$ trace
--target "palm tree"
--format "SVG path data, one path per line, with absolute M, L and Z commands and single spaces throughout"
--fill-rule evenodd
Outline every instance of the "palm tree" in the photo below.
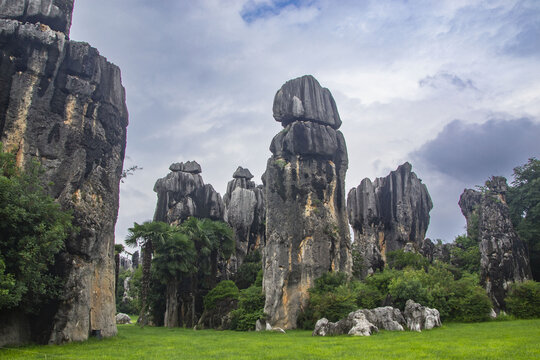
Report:
M 133 227 L 128 229 L 128 235 L 125 241 L 127 245 L 134 246 L 141 246 L 142 250 L 142 269 L 141 292 L 141 307 L 139 319 L 139 323 L 144 326 L 148 323 L 147 312 L 148 305 L 147 301 L 149 289 L 151 261 L 153 252 L 154 244 L 164 243 L 174 230 L 167 223 L 156 221 L 147 221 L 142 224 L 139 224 L 135 222 Z
M 196 299 L 198 294 L 199 284 L 199 277 L 205 282 L 207 287 L 212 288 L 216 281 L 218 255 L 225 259 L 229 258 L 234 249 L 234 235 L 233 231 L 228 224 L 220 221 L 215 221 L 208 219 L 199 219 L 194 217 L 190 217 L 179 226 L 180 231 L 189 237 L 195 246 L 196 256 L 197 271 L 192 273 L 190 281 L 191 289 L 191 326 L 196 325 Z
M 160 277 L 166 284 L 166 310 L 164 316 L 164 326 L 171 327 L 175 327 L 179 326 L 179 321 L 178 310 L 179 306 L 178 301 L 178 295 L 181 279 L 190 274 L 196 272 L 195 262 L 196 254 L 194 245 L 187 235 L 175 230 L 164 242 L 158 244 L 155 248 L 156 255 L 153 260 L 153 265 Z

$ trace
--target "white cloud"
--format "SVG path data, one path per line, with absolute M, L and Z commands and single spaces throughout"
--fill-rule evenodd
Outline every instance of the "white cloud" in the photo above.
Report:
M 156 198 L 152 190 L 155 179 L 167 175 L 169 163 L 196 159 L 203 167 L 203 178 L 223 194 L 227 182 L 238 165 L 248 167 L 259 182 L 268 158 L 270 140 L 281 128 L 271 114 L 273 95 L 286 80 L 310 73 L 334 94 L 343 122 L 342 130 L 348 143 L 350 165 L 346 188 L 357 186 L 364 177 L 384 176 L 408 158 L 409 154 L 437 136 L 447 124 L 458 118 L 466 124 L 483 123 L 491 118 L 540 118 L 540 78 L 537 55 L 526 41 L 534 32 L 540 9 L 535 1 L 433 1 L 410 2 L 384 1 L 313 1 L 281 2 L 275 15 L 258 17 L 248 23 L 241 18 L 242 11 L 251 1 L 237 0 L 165 1 L 151 2 L 139 0 L 76 0 L 71 37 L 88 42 L 121 68 L 130 114 L 127 155 L 144 169 L 128 179 L 122 187 L 117 239 L 121 241 L 132 222 L 152 219 Z M 462 215 L 455 208 L 458 199 L 440 199 L 432 212 L 432 230 L 448 241 L 461 232 Z M 453 181 L 413 162 L 413 166 L 432 192 L 436 192 L 441 183 Z M 451 85 L 458 78 L 475 88 Z M 432 86 L 419 86 L 422 79 L 433 79 Z

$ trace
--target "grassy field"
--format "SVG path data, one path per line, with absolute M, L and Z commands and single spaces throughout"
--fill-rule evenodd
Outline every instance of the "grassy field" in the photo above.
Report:
M 290 331 L 286 334 L 224 331 L 154 328 L 150 327 L 140 328 L 135 325 L 119 325 L 118 337 L 99 340 L 93 339 L 83 343 L 74 343 L 61 346 L 31 346 L 19 348 L 0 349 L 0 359 L 217 359 L 438 359 L 540 359 L 540 319 L 464 324 L 447 324 L 440 328 L 420 333 L 410 332 L 393 332 L 383 331 L 372 337 L 352 337 L 348 336 L 328 337 L 312 337 L 309 331 Z

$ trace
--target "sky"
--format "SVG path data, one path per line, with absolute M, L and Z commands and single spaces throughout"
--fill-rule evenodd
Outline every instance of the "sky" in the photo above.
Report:
M 116 242 L 122 242 L 133 223 L 152 219 L 157 199 L 152 187 L 158 178 L 166 176 L 170 163 L 193 160 L 201 164 L 203 179 L 223 195 L 238 165 L 249 168 L 258 184 L 265 169 L 271 140 L 282 126 L 271 117 L 274 94 L 288 80 L 310 73 L 333 94 L 343 123 L 341 128 L 347 143 L 349 159 L 345 188 L 357 187 L 364 178 L 384 177 L 407 160 L 413 165 L 413 170 L 428 188 L 434 205 L 427 237 L 448 242 L 465 232 L 465 221 L 456 202 L 464 189 L 481 185 L 492 175 L 503 175 L 511 181 L 512 169 L 533 157 L 540 158 L 540 1 L 496 0 L 401 1 L 323 0 L 76 0 L 70 39 L 87 42 L 121 68 L 130 118 L 125 168 L 135 165 L 142 167 L 121 184 L 119 217 L 116 228 Z

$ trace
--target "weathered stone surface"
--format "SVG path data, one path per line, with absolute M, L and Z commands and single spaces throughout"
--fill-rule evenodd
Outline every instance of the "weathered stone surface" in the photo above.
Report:
M 243 178 L 249 180 L 250 180 L 254 177 L 249 170 L 250 169 L 244 168 L 243 168 L 239 166 L 235 172 L 233 174 L 233 178 L 237 179 L 239 178 Z
M 350 313 L 346 318 L 341 320 L 336 323 L 330 322 L 325 318 L 318 320 L 313 331 L 312 336 L 330 336 L 346 334 L 356 336 L 369 336 L 374 332 L 378 332 L 378 328 L 368 320 L 365 314 L 361 311 L 356 311 Z
M 384 267 L 387 252 L 402 249 L 409 243 L 416 251 L 421 250 L 430 219 L 429 212 L 433 206 L 427 188 L 412 170 L 412 166 L 408 163 L 404 163 L 384 178 L 378 178 L 373 182 L 365 178 L 358 187 L 350 190 L 347 200 L 347 207 L 349 220 L 354 232 L 354 239 L 353 250 L 359 251 L 363 258 L 363 278 L 374 271 Z
M 332 125 L 340 126 L 336 122 L 339 118 L 335 106 L 323 107 L 320 100 L 306 101 L 316 95 L 310 93 L 324 94 L 325 104 L 335 104 L 328 90 L 323 91 L 312 77 L 303 77 L 287 82 L 276 96 L 274 103 L 274 116 L 286 123 L 286 128 L 275 136 L 271 146 L 272 156 L 268 161 L 263 181 L 265 188 L 266 214 L 266 245 L 263 251 L 263 262 L 264 272 L 263 285 L 266 296 L 265 312 L 271 325 L 287 329 L 296 328 L 296 320 L 301 308 L 305 307 L 308 297 L 308 290 L 313 284 L 314 280 L 329 271 L 351 272 L 351 260 L 349 231 L 345 206 L 344 179 L 348 164 L 346 147 L 343 135 L 332 127 L 320 124 L 334 119 Z M 296 112 L 294 116 L 286 116 L 291 94 L 299 94 L 291 89 L 302 89 L 307 95 L 301 98 L 306 113 Z M 327 114 L 331 108 L 333 116 Z
M 115 318 L 116 320 L 116 324 L 132 324 L 131 319 L 128 314 L 122 313 L 118 313 Z
M 497 313 L 506 306 L 504 300 L 511 283 L 524 281 L 532 278 L 529 260 L 525 246 L 514 229 L 510 218 L 509 211 L 505 196 L 507 189 L 506 179 L 502 177 L 494 177 L 486 182 L 486 190 L 482 192 L 469 189 L 465 189 L 460 198 L 459 205 L 463 214 L 467 220 L 468 236 L 474 236 L 471 232 L 477 232 L 481 256 L 481 270 L 480 279 L 492 301 Z
M 312 75 L 308 75 L 295 79 L 286 82 L 276 94 L 274 99 L 273 110 L 274 118 L 285 126 L 295 121 L 309 121 L 331 126 L 332 128 L 337 129 L 341 126 L 341 120 L 334 100 L 329 90 L 321 87 L 317 80 Z
M 60 255 L 56 265 L 64 279 L 64 292 L 58 302 L 38 316 L 44 327 L 32 326 L 36 340 L 53 343 L 86 340 L 92 330 L 100 330 L 103 336 L 116 335 L 114 283 L 114 228 L 117 217 L 119 188 L 124 156 L 128 116 L 119 68 L 110 63 L 88 44 L 67 40 L 73 1 L 53 1 L 39 0 L 0 1 L 0 75 L 0 138 L 6 150 L 15 152 L 18 166 L 23 167 L 33 159 L 39 160 L 45 169 L 42 179 L 48 185 L 48 191 L 65 208 L 73 211 L 75 225 L 81 229 L 79 235 L 67 241 L 65 251 Z
M 158 196 L 158 200 L 153 220 L 166 222 L 170 224 L 179 224 L 191 216 L 202 218 L 209 218 L 215 220 L 223 220 L 224 207 L 221 195 L 214 190 L 211 184 L 204 184 L 200 171 L 200 166 L 195 161 L 186 163 L 172 164 L 170 169 L 174 169 L 166 177 L 158 179 L 155 184 L 154 189 Z
M 186 163 L 180 162 L 182 163 L 174 163 L 170 165 L 169 169 L 174 172 L 179 171 L 195 174 L 198 174 L 202 172 L 201 166 L 195 161 L 187 161 Z
M 404 318 L 399 309 L 389 306 L 384 307 L 380 307 L 372 309 L 362 309 L 356 311 L 363 313 L 368 321 L 374 325 L 379 329 L 382 329 L 392 331 L 404 331 L 403 327 L 406 323 Z
M 414 331 L 420 331 L 425 329 L 429 330 L 435 327 L 441 327 L 440 315 L 438 310 L 429 308 L 416 303 L 412 300 L 407 300 L 405 308 L 404 315 L 408 329 Z
M 226 264 L 226 278 L 230 278 L 237 272 L 238 268 L 243 262 L 247 254 L 252 251 L 257 250 L 264 245 L 265 231 L 265 210 L 264 195 L 262 186 L 257 186 L 254 182 L 250 180 L 253 176 L 248 169 L 238 167 L 233 176 L 233 180 L 229 181 L 227 187 L 227 191 L 223 199 L 225 209 L 224 216 L 224 220 L 234 229 L 235 235 L 235 244 L 236 250 Z
M 22 23 L 39 23 L 50 27 L 52 30 L 62 32 L 68 36 L 71 24 L 71 20 L 74 0 L 4 0 L 0 2 L 0 19 L 12 19 L 20 21 Z

